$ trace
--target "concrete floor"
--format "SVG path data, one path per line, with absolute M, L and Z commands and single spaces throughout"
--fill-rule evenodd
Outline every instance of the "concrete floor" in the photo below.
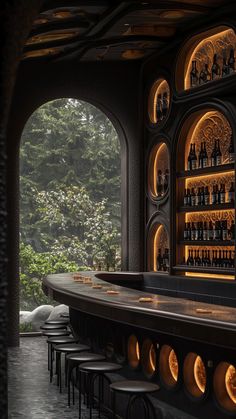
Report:
M 52 384 L 49 383 L 49 377 L 47 369 L 47 346 L 45 338 L 41 337 L 26 337 L 21 339 L 21 344 L 19 348 L 11 348 L 9 351 L 8 361 L 9 365 L 9 410 L 8 419 L 16 418 L 29 419 L 67 419 L 78 418 L 78 394 L 76 390 L 76 404 L 70 408 L 67 407 L 67 389 L 64 388 L 61 395 L 55 383 L 55 377 Z M 83 404 L 82 413 L 82 419 L 89 419 L 89 413 L 87 409 Z M 94 410 L 93 419 L 99 418 Z M 103 415 L 102 419 L 106 419 Z

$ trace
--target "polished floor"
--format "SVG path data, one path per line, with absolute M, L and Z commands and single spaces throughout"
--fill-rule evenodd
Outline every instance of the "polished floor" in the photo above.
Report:
M 78 397 L 75 405 L 70 408 L 67 407 L 67 393 L 65 389 L 61 395 L 55 383 L 50 384 L 47 369 L 47 346 L 45 338 L 39 337 L 30 338 L 30 337 L 21 338 L 21 343 L 20 348 L 11 348 L 9 352 L 9 413 L 8 418 L 37 419 L 67 419 L 78 418 Z M 82 415 L 82 419 L 89 419 L 89 413 L 87 409 L 83 404 Z M 98 416 L 94 410 L 93 418 L 97 419 Z M 103 415 L 102 419 L 106 419 Z

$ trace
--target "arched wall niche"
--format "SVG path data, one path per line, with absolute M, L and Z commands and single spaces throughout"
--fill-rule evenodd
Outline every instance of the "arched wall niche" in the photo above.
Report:
M 147 236 L 147 270 L 157 272 L 168 272 L 169 268 L 169 256 L 170 242 L 169 231 L 167 227 L 166 222 L 168 221 L 164 215 L 159 213 L 155 215 L 152 221 L 151 221 Z M 158 262 L 158 255 L 161 248 L 161 253 L 162 259 L 166 250 L 164 249 L 168 249 L 168 261 L 166 256 L 165 255 L 166 261 L 164 259 L 164 266 L 160 266 L 160 262 Z
M 198 69 L 200 71 L 206 63 L 210 72 L 213 60 L 214 53 L 218 55 L 219 63 L 222 67 L 223 55 L 222 51 L 225 50 L 228 59 L 230 48 L 236 48 L 236 35 L 233 28 L 225 25 L 221 26 L 213 27 L 206 31 L 197 34 L 189 39 L 182 48 L 178 56 L 175 76 L 176 88 L 178 92 L 190 89 L 191 88 L 190 81 L 190 76 L 192 61 L 196 60 Z

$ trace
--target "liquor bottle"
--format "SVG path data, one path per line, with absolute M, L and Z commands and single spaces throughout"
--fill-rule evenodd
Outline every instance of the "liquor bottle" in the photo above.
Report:
M 220 141 L 218 138 L 217 142 L 216 157 L 215 162 L 216 160 L 216 166 L 218 166 L 222 164 L 222 154 L 220 148 Z
M 222 236 L 222 240 L 224 240 L 224 241 L 228 239 L 228 233 L 227 224 L 227 220 L 223 220 L 221 224 Z
M 223 53 L 223 58 L 222 73 L 222 77 L 225 77 L 229 75 L 229 67 L 227 63 L 226 56 L 226 51 L 224 48 Z
M 162 118 L 165 118 L 167 114 L 169 105 L 168 104 L 168 93 L 166 92 L 163 93 L 162 102 Z
M 207 266 L 211 266 L 210 252 L 210 250 L 207 250 Z
M 215 205 L 217 202 L 217 198 L 216 185 L 213 185 L 212 194 L 211 193 L 212 201 L 212 205 Z
M 194 61 L 196 60 L 192 61 L 192 68 L 190 74 L 190 84 L 191 88 L 194 87 L 198 86 L 199 80 L 198 72 L 196 63 L 198 62 Z
M 201 141 L 201 148 L 199 153 L 198 162 L 198 168 L 203 168 L 203 144 Z
M 210 205 L 210 195 L 208 186 L 206 186 L 204 190 L 204 205 Z
M 162 270 L 163 266 L 163 259 L 161 254 L 161 250 L 159 247 L 158 251 L 157 262 L 157 270 L 160 271 Z
M 191 225 L 189 221 L 188 224 L 188 240 L 191 240 Z
M 233 220 L 231 223 L 231 224 L 228 234 L 229 234 L 229 238 L 230 240 L 234 240 L 235 238 L 235 225 Z
M 219 254 L 217 264 L 219 267 L 222 267 L 222 261 L 221 250 L 219 250 Z
M 201 71 L 200 70 L 199 81 L 199 85 L 201 85 L 205 83 L 205 71 L 203 67 Z
M 228 265 L 228 267 L 233 267 L 232 255 L 232 251 L 230 250 L 229 250 Z
M 168 271 L 169 267 L 169 249 L 167 248 L 165 248 L 165 254 L 164 252 L 165 258 L 165 262 L 166 268 Z
M 192 222 L 191 227 L 191 241 L 197 240 L 196 239 L 196 229 L 195 224 L 196 223 Z
M 230 188 L 228 192 L 228 202 L 230 203 L 234 203 L 235 195 L 235 193 L 234 182 L 231 182 L 231 184 Z
M 215 185 L 216 197 L 216 204 L 219 204 L 220 202 L 220 189 L 218 188 L 218 184 Z
M 189 267 L 191 261 L 191 257 L 190 250 L 188 250 L 188 257 L 186 263 Z
M 193 149 L 193 145 L 191 142 L 190 147 L 190 149 L 188 157 L 187 168 L 187 170 L 192 170 L 192 163 Z
M 191 195 L 190 190 L 191 189 L 187 188 L 187 202 L 188 204 L 186 205 L 191 206 Z
M 164 194 L 165 194 L 168 188 L 169 184 L 169 171 L 167 168 L 165 171 L 164 179 L 163 190 Z
M 162 102 L 162 98 L 161 94 L 158 94 L 157 98 L 156 109 L 156 114 L 157 120 L 162 120 L 163 117 L 162 112 L 163 105 Z
M 195 266 L 201 266 L 202 262 L 199 254 L 199 250 L 197 250 L 196 255 L 195 262 Z
M 189 236 L 188 229 L 188 223 L 185 222 L 184 233 L 184 240 L 188 240 Z
M 198 240 L 201 240 L 202 242 L 203 238 L 203 222 L 199 222 L 198 233 Z
M 211 166 L 215 166 L 216 164 L 216 157 L 217 145 L 217 141 L 215 140 L 214 148 L 213 149 L 211 155 Z
M 159 197 L 163 195 L 163 188 L 162 171 L 160 170 L 158 170 L 157 183 L 157 196 Z
M 211 240 L 215 239 L 214 238 L 214 232 L 213 225 L 212 221 L 209 221 L 208 232 L 208 238 L 206 239 Z
M 212 80 L 218 79 L 220 78 L 221 70 L 220 72 L 220 67 L 218 63 L 218 59 L 217 54 L 214 54 L 212 67 L 211 70 L 211 76 Z
M 208 68 L 208 64 L 206 62 L 204 70 L 204 82 L 206 83 L 210 81 L 211 81 L 211 73 L 210 73 Z
M 200 198 L 200 205 L 205 205 L 205 197 L 204 188 L 203 186 L 200 190 L 201 197 Z
M 187 189 L 185 189 L 184 196 L 184 206 L 188 206 L 188 198 Z
M 202 166 L 204 168 L 208 167 L 208 156 L 206 148 L 206 142 L 204 141 L 203 151 Z
M 195 206 L 196 204 L 196 194 L 194 188 L 192 188 L 191 191 L 191 206 Z
M 214 268 L 216 266 L 217 252 L 218 251 L 212 250 L 212 262 L 211 263 Z
M 220 193 L 219 191 L 220 195 L 219 197 L 220 197 L 219 203 L 225 203 L 225 194 L 226 196 L 225 189 L 225 184 L 221 184 Z
M 187 265 L 190 266 L 194 266 L 193 251 L 191 250 L 189 250 L 188 253 Z
M 203 226 L 203 241 L 207 241 L 208 239 L 208 228 L 207 223 L 208 222 L 204 221 Z
M 219 240 L 220 238 L 220 233 L 219 222 L 217 221 L 215 222 L 214 231 L 214 235 L 213 239 L 215 240 Z
M 230 55 L 228 60 L 229 74 L 231 74 L 235 72 L 235 65 L 234 50 L 232 47 L 230 50 Z
M 191 163 L 192 167 L 192 171 L 193 170 L 197 169 L 197 158 L 196 154 L 195 143 L 193 143 L 193 151 Z
M 230 144 L 228 150 L 229 159 L 229 163 L 233 163 L 235 160 L 234 149 L 234 145 L 232 135 L 231 136 Z
M 202 266 L 206 266 L 206 259 L 205 252 L 206 251 L 202 250 L 202 254 L 201 263 Z
M 196 198 L 196 205 L 201 205 L 201 189 L 199 186 Z

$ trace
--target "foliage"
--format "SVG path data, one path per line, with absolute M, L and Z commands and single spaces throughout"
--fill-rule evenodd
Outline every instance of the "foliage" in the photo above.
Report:
M 120 261 L 120 149 L 117 135 L 113 126 L 104 114 L 90 104 L 70 99 L 61 99 L 45 104 L 33 113 L 25 127 L 22 137 L 22 143 L 20 151 L 21 165 L 20 171 L 21 191 L 21 247 L 20 251 L 21 257 L 21 309 L 35 308 L 36 305 L 48 303 L 48 299 L 41 290 L 42 277 L 50 273 L 74 271 L 81 269 L 93 269 L 97 267 L 119 269 Z
M 20 333 L 25 333 L 32 332 L 32 323 L 21 323 L 20 326 Z

